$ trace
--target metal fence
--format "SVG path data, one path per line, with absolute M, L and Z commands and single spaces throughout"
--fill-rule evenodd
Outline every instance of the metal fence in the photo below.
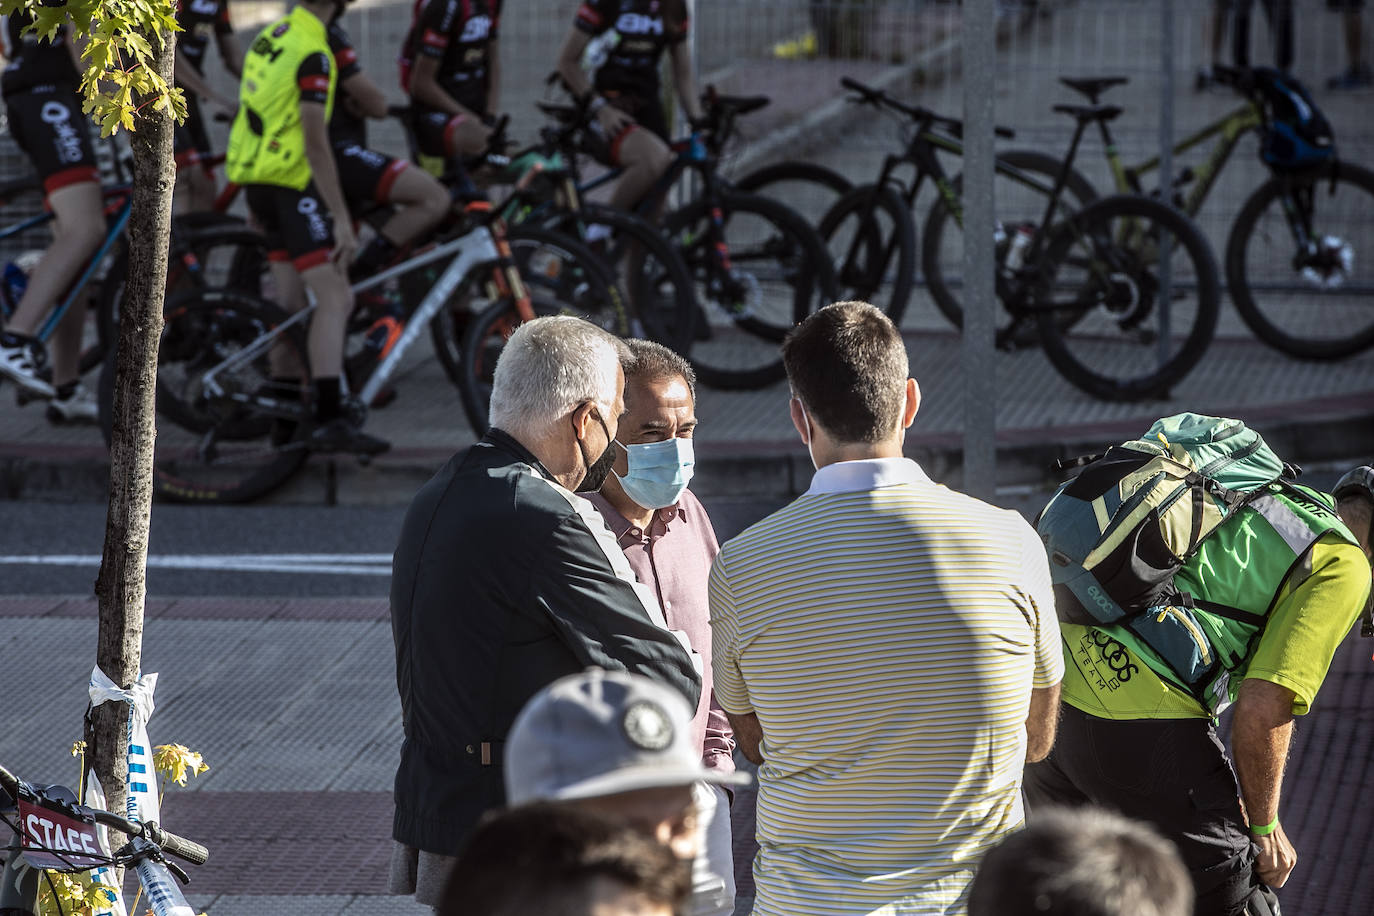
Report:
M 726 92 L 768 93 L 774 104 L 742 123 L 743 141 L 733 150 L 735 169 L 778 158 L 803 158 L 827 164 L 859 182 L 875 174 L 883 153 L 900 148 L 900 129 L 873 115 L 843 117 L 839 76 L 883 81 L 910 100 L 957 117 L 962 111 L 959 40 L 962 5 L 949 0 L 693 0 L 693 40 L 701 80 Z M 1174 133 L 1179 138 L 1230 110 L 1238 99 L 1223 89 L 1195 89 L 1195 74 L 1212 61 L 1213 4 L 1199 0 L 1173 0 L 1174 29 L 1163 34 L 1160 0 L 998 0 L 997 118 L 1018 133 L 1001 148 L 1029 148 L 1062 154 L 1073 122 L 1050 109 L 1053 103 L 1078 100 L 1057 81 L 1060 76 L 1121 74 L 1132 81 L 1107 96 L 1126 110 L 1113 128 L 1126 161 L 1140 161 L 1158 153 L 1164 43 L 1172 50 Z M 541 121 L 533 103 L 546 95 L 545 84 L 578 5 L 577 0 L 505 0 L 502 14 L 503 108 L 514 116 L 514 136 L 531 138 Z M 1321 0 L 1294 0 L 1294 73 L 1307 84 L 1334 124 L 1343 159 L 1374 163 L 1374 127 L 1369 120 L 1369 95 L 1327 91 L 1325 81 L 1346 65 L 1344 17 Z M 356 42 L 365 69 L 395 100 L 400 100 L 395 59 L 411 20 L 413 0 L 360 0 L 349 6 L 344 24 Z M 1242 198 L 1263 179 L 1252 140 L 1246 140 L 1198 217 L 1215 246 L 1220 244 Z M 243 43 L 287 7 L 281 0 L 234 0 L 231 12 Z M 1273 63 L 1269 29 L 1256 2 L 1250 33 L 1250 59 L 1257 64 Z M 1079 156 L 1079 169 L 1103 188 L 1109 184 L 1100 144 L 1090 135 Z M 22 174 L 29 166 L 7 135 L 0 136 L 0 178 Z M 373 128 L 372 145 L 395 154 L 405 153 L 399 127 L 384 122 Z M 207 66 L 212 80 L 232 93 L 229 77 L 213 58 Z M 789 134 L 787 144 L 769 143 L 787 125 L 801 122 L 809 129 Z M 1221 62 L 1232 60 L 1231 35 L 1216 44 Z M 211 126 L 212 137 L 222 144 L 225 129 Z

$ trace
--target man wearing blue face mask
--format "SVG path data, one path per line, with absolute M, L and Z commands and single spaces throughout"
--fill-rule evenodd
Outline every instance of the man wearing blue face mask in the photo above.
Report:
M 684 631 L 703 660 L 702 693 L 693 722 L 695 746 L 701 747 L 703 764 L 709 769 L 733 771 L 733 734 L 711 690 L 712 677 L 707 598 L 708 574 L 719 546 L 704 507 L 687 488 L 694 469 L 693 435 L 696 427 L 694 371 L 684 358 L 662 345 L 644 340 L 625 340 L 633 359 L 624 361 L 625 407 L 615 442 L 616 461 L 600 491 L 587 497 L 604 517 L 639 580 L 655 593 L 670 629 Z M 700 853 L 693 865 L 693 897 L 687 913 L 697 916 L 732 913 L 735 895 L 728 796 L 722 786 L 699 783 L 695 786 Z

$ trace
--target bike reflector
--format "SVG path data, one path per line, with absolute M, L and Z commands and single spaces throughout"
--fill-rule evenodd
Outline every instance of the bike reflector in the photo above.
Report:
M 60 871 L 80 871 L 105 864 L 109 859 L 101 851 L 95 824 L 48 808 L 33 804 L 21 798 L 18 803 L 22 829 L 22 853 L 25 860 L 31 867 Z

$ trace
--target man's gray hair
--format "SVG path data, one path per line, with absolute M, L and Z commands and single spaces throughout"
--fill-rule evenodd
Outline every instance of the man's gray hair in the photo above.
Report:
M 631 359 L 622 341 L 592 323 L 570 316 L 547 316 L 528 321 L 516 329 L 501 352 L 495 370 L 489 413 L 489 424 L 521 440 L 543 437 L 562 417 L 587 400 L 596 403 L 607 417 L 616 397 L 616 371 L 622 361 Z

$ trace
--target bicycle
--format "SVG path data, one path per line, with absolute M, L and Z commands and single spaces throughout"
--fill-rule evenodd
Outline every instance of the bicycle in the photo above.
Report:
M 180 428 L 180 435 L 163 428 L 154 461 L 154 489 L 160 499 L 213 503 L 250 501 L 278 488 L 298 470 L 310 454 L 305 437 L 311 422 L 311 381 L 305 331 L 314 303 L 291 315 L 250 292 L 238 289 L 201 289 L 173 297 L 167 304 L 157 378 L 157 412 Z M 353 286 L 357 294 L 398 282 L 424 286 L 415 309 L 394 322 L 383 345 L 376 348 L 360 389 L 347 402 L 353 422 L 362 426 L 368 409 L 398 370 L 402 359 L 427 325 L 433 337 L 452 340 L 455 312 L 491 302 L 505 303 L 526 321 L 542 311 L 566 306 L 533 303 L 518 265 L 523 260 L 530 275 L 540 277 L 554 296 L 601 307 L 610 300 L 603 285 L 615 282 L 601 273 L 598 259 L 569 240 L 533 227 L 519 227 L 508 236 L 487 205 L 469 206 L 469 222 L 455 235 Z M 432 281 L 422 273 L 430 266 L 444 265 Z M 550 266 L 545 259 L 567 258 L 567 265 Z
M 165 855 L 170 854 L 198 866 L 209 860 L 206 847 L 165 830 L 154 821 L 135 822 L 100 808 L 80 804 L 75 792 L 63 785 L 38 786 L 20 780 L 0 765 L 0 818 L 14 834 L 14 840 L 0 850 L 0 916 L 37 916 L 41 880 L 47 878 L 45 871 L 72 873 L 107 867 L 132 867 L 136 872 L 154 916 L 184 916 L 193 912 L 168 873 L 187 883 L 188 875 Z M 110 854 L 103 840 L 101 827 L 116 830 L 130 837 L 130 841 Z
M 1374 171 L 1332 157 L 1312 168 L 1286 169 L 1265 163 L 1271 176 L 1247 197 L 1231 225 L 1225 251 L 1225 273 L 1231 298 L 1245 324 L 1265 343 L 1291 356 L 1308 359 L 1342 359 L 1374 345 L 1374 259 L 1358 257 L 1354 246 L 1374 237 Z M 1264 135 L 1274 123 L 1269 96 L 1276 73 L 1263 69 L 1247 70 L 1217 67 L 1217 80 L 1246 98 L 1245 104 L 1179 141 L 1172 152 L 1177 156 L 1218 138 L 1202 163 L 1178 171 L 1169 193 L 1175 205 L 1189 215 L 1196 216 L 1242 138 L 1252 132 Z M 1136 165 L 1125 165 L 1105 120 L 1098 124 L 1117 191 L 1144 194 L 1141 178 L 1160 167 L 1158 155 Z M 1130 82 L 1125 76 L 1074 79 L 1061 77 L 1061 83 L 1088 98 L 1093 105 L 1105 91 Z
M 736 118 L 768 105 L 768 98 L 725 96 L 709 90 L 702 95 L 707 117 L 690 135 L 672 143 L 673 161 L 635 210 L 648 219 L 664 204 L 670 191 L 688 171 L 699 181 L 700 193 L 658 222 L 692 273 L 697 305 L 691 359 L 701 381 L 714 387 L 727 389 L 760 388 L 785 376 L 779 349 L 786 332 L 813 310 L 836 299 L 837 288 L 824 246 L 806 221 L 787 206 L 769 198 L 738 191 L 718 173 L 720 151 L 732 136 Z M 602 153 L 604 144 L 592 131 L 586 107 L 541 104 L 541 108 L 568 129 L 570 158 L 580 152 Z M 584 194 L 618 179 L 621 170 L 613 168 L 578 188 Z
M 909 128 L 900 153 L 887 155 L 874 182 L 841 192 L 817 224 L 818 233 L 826 240 L 834 259 L 843 297 L 876 303 L 896 322 L 901 323 L 917 280 L 916 200 L 927 177 L 935 188 L 936 197 L 923 230 L 920 257 L 927 288 L 938 309 L 957 328 L 962 327 L 962 308 L 954 291 L 958 285 L 953 279 L 962 269 L 962 243 L 947 225 L 949 217 L 962 221 L 962 177 L 947 175 L 937 154 L 963 155 L 962 122 L 901 101 L 846 76 L 840 84 L 853 93 L 847 100 L 895 116 Z M 1025 224 L 1043 215 L 1062 173 L 1068 197 L 1059 201 L 1056 209 L 1080 210 L 1098 197 L 1091 183 L 1057 159 L 1039 152 L 1016 151 L 999 153 L 995 160 L 998 261 L 1003 260 L 1010 242 L 1010 227 Z M 820 185 L 815 195 L 834 194 L 835 179 L 811 164 L 785 162 L 746 176 L 752 187 L 765 193 L 794 181 Z M 1006 348 L 1029 342 L 1024 334 L 1011 335 L 1005 326 L 999 330 L 999 346 Z M 998 137 L 1014 138 L 1014 131 L 998 126 Z M 909 181 L 899 177 L 906 168 L 913 170 Z M 886 284 L 887 299 L 879 295 Z

